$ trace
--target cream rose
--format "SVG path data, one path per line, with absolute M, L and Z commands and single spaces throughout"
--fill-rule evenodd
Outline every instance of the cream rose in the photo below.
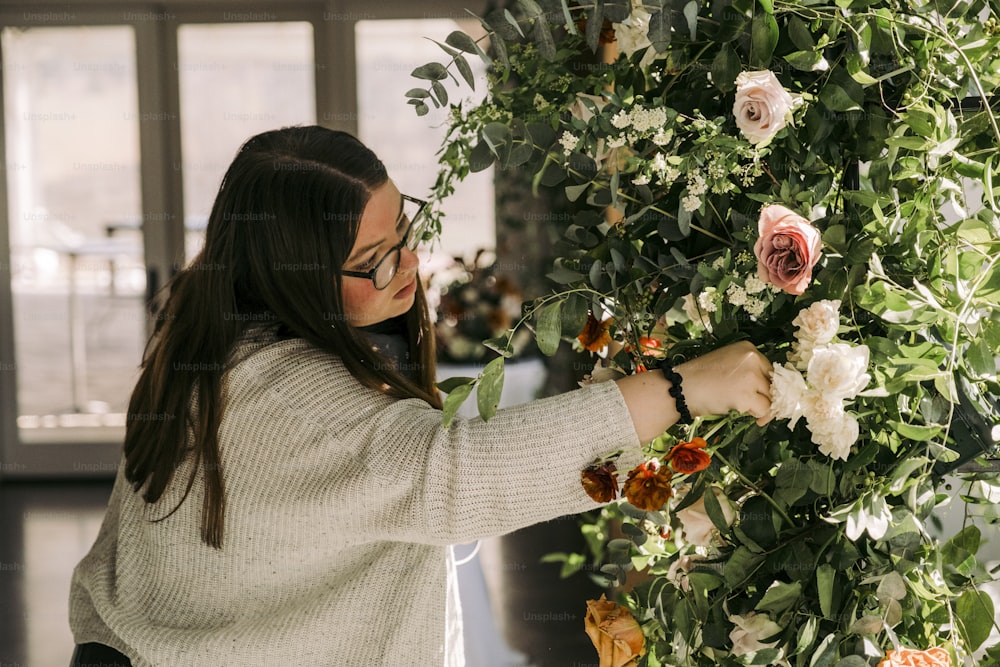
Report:
M 787 364 L 783 365 L 775 363 L 773 367 L 771 382 L 771 413 L 773 417 L 790 420 L 789 429 L 794 428 L 797 422 L 805 413 L 804 401 L 807 391 L 807 387 L 805 379 L 799 371 Z
M 735 625 L 729 636 L 733 644 L 732 654 L 739 656 L 748 654 L 766 648 L 773 647 L 777 642 L 766 643 L 762 640 L 775 636 L 783 629 L 766 614 L 751 611 L 745 615 L 729 615 L 729 621 Z
M 710 546 L 716 528 L 706 510 L 703 496 L 689 506 L 677 512 L 676 515 L 682 526 L 684 541 L 689 544 L 700 546 Z M 719 502 L 727 525 L 731 525 L 735 517 L 735 510 L 732 504 L 719 487 L 709 487 Z
M 795 335 L 801 341 L 808 341 L 818 345 L 822 345 L 831 342 L 836 335 L 840 325 L 839 311 L 841 304 L 841 300 L 820 300 L 801 310 L 791 323 L 799 329 Z
M 742 72 L 736 79 L 736 95 L 733 111 L 737 125 L 743 134 L 751 144 L 759 144 L 771 138 L 787 124 L 794 101 L 791 95 L 785 90 L 772 72 L 768 70 Z
M 812 267 L 819 261 L 821 245 L 820 233 L 809 221 L 784 206 L 773 204 L 762 208 L 759 219 L 759 236 L 754 246 L 754 252 L 758 262 L 758 276 L 762 281 L 772 284 L 790 294 L 801 295 L 812 281 Z
M 870 375 L 866 372 L 869 362 L 870 351 L 866 345 L 853 346 L 841 343 L 836 343 L 815 348 L 807 368 L 807 378 L 808 384 L 829 399 L 853 399 L 870 382 Z
M 852 446 L 857 441 L 859 434 L 859 424 L 856 418 L 851 414 L 844 412 L 840 417 L 820 420 L 807 420 L 812 442 L 817 445 L 820 452 L 834 459 L 847 460 Z

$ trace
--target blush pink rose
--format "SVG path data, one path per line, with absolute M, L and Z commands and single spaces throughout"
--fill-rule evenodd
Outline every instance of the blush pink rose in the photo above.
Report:
M 770 283 L 789 294 L 801 295 L 812 281 L 812 267 L 820 260 L 821 238 L 819 231 L 806 219 L 781 205 L 768 205 L 761 210 L 759 220 L 759 236 L 754 246 L 754 252 L 758 260 L 758 276 L 763 282 Z

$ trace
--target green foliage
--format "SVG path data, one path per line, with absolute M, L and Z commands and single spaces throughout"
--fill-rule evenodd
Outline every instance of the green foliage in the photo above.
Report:
M 944 474 L 991 451 L 998 416 L 1000 334 L 1000 136 L 994 92 L 1000 88 L 1000 36 L 994 4 L 973 0 L 937 4 L 888 0 L 566 2 L 519 2 L 482 18 L 491 49 L 454 33 L 445 40 L 447 62 L 414 70 L 422 85 L 407 94 L 418 113 L 448 107 L 448 136 L 442 148 L 435 197 L 450 195 L 455 181 L 489 166 L 526 171 L 536 188 L 561 189 L 575 211 L 564 227 L 551 277 L 555 292 L 538 300 L 516 327 L 532 327 L 540 350 L 551 355 L 562 340 L 574 340 L 589 310 L 613 317 L 610 333 L 622 349 L 609 362 L 628 373 L 650 362 L 639 340 L 653 335 L 678 362 L 735 340 L 748 339 L 777 365 L 798 352 L 796 316 L 811 304 L 837 303 L 836 343 L 867 351 L 866 386 L 845 405 L 860 433 L 841 457 L 820 449 L 810 420 L 775 419 L 764 428 L 735 414 L 701 418 L 689 429 L 673 428 L 653 449 L 698 435 L 708 439 L 713 462 L 661 512 L 642 512 L 622 503 L 620 513 L 603 512 L 587 533 L 606 577 L 620 580 L 635 567 L 646 573 L 628 597 L 649 641 L 649 664 L 692 666 L 762 664 L 851 667 L 877 664 L 891 648 L 943 646 L 958 664 L 979 649 L 995 662 L 1000 649 L 986 645 L 996 610 L 978 585 L 994 578 L 976 559 L 982 536 L 972 525 L 941 545 L 931 527 L 946 496 Z M 777 203 L 807 219 L 822 235 L 821 255 L 802 295 L 756 284 L 759 211 Z M 781 128 L 758 140 L 740 130 L 733 112 L 743 73 L 769 69 L 793 100 Z M 970 473 L 958 498 L 972 519 L 996 521 L 1000 486 L 994 474 Z M 470 107 L 449 100 L 448 81 L 471 86 L 462 55 L 475 53 L 489 65 L 486 102 Z M 736 619 L 763 614 L 781 629 L 754 650 L 736 649 Z M 714 531 L 709 544 L 690 544 L 678 513 L 701 498 Z M 458 383 L 446 402 L 446 420 L 468 385 Z M 559 555 L 565 571 L 583 568 L 582 555 Z M 609 543 L 610 525 L 619 526 L 624 537 Z M 498 374 L 472 380 L 494 388 Z M 725 502 L 739 509 L 731 522 L 724 513 Z

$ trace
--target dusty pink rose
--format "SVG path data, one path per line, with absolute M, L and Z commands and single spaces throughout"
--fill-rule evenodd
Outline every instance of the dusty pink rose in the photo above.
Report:
M 819 232 L 809 221 L 781 205 L 768 205 L 761 210 L 759 221 L 759 236 L 754 246 L 754 252 L 758 260 L 758 277 L 763 281 L 769 283 L 790 294 L 801 295 L 812 281 L 812 268 L 820 257 L 821 237 Z

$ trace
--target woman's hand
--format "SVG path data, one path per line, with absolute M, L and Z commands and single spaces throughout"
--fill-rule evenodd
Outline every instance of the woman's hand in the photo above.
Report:
M 766 424 L 771 418 L 770 380 L 772 365 L 750 342 L 742 341 L 718 349 L 675 367 L 682 378 L 682 389 L 689 409 L 693 416 L 725 413 L 734 410 L 755 416 L 759 425 Z
M 674 368 L 682 377 L 682 391 L 691 414 L 695 416 L 726 413 L 735 410 L 753 415 L 761 426 L 770 420 L 770 386 L 771 364 L 751 343 L 743 341 L 713 351 Z M 677 422 L 679 417 L 673 398 L 669 393 L 670 384 L 658 370 L 634 374 L 616 381 L 632 417 L 636 432 L 641 442 L 648 442 Z

